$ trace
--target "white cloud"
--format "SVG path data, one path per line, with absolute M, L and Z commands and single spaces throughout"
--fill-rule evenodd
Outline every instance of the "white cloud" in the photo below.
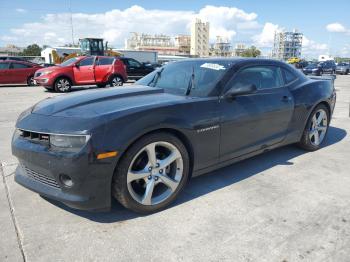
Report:
M 217 35 L 222 36 L 231 40 L 239 33 L 255 30 L 261 26 L 256 22 L 257 14 L 253 13 L 248 13 L 240 9 L 233 7 L 206 6 L 197 12 L 189 11 L 175 11 L 148 9 L 135 5 L 123 10 L 116 9 L 103 13 L 88 14 L 84 13 L 72 13 L 75 41 L 76 43 L 79 38 L 88 37 L 103 37 L 110 45 L 119 47 L 123 46 L 124 39 L 128 37 L 130 32 L 138 32 L 143 33 L 158 34 L 162 33 L 174 36 L 178 34 L 190 34 L 190 26 L 193 19 L 197 17 L 205 21 L 210 22 L 210 38 L 213 42 Z M 70 13 L 57 13 L 55 14 L 46 14 L 39 22 L 31 23 L 26 23 L 19 27 L 11 29 L 11 34 L 0 38 L 4 41 L 11 38 L 11 42 L 23 45 L 35 42 L 40 44 L 59 45 L 72 42 L 71 38 Z
M 272 48 L 273 46 L 274 40 L 274 36 L 276 31 L 281 31 L 284 29 L 283 28 L 276 24 L 275 24 L 268 22 L 267 24 L 266 22 L 260 34 L 258 34 L 252 37 L 253 40 L 255 45 L 258 47 L 263 48 Z
M 350 31 L 346 29 L 342 24 L 338 23 L 331 23 L 326 26 L 327 31 L 331 32 L 342 33 L 343 33 Z
M 303 56 L 316 56 L 325 53 L 329 48 L 327 44 L 322 43 L 318 43 L 314 41 L 309 39 L 305 36 L 303 36 L 302 53 Z
M 17 12 L 20 13 L 27 13 L 27 10 L 26 9 L 18 8 L 14 10 Z

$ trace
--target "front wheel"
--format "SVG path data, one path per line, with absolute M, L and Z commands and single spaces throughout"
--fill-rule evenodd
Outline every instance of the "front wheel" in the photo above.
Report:
M 57 92 L 70 92 L 71 90 L 71 85 L 72 87 L 70 80 L 64 77 L 63 77 L 56 80 L 54 86 L 54 90 Z
M 123 80 L 120 76 L 116 75 L 117 76 L 113 76 L 110 81 L 110 85 L 111 87 L 122 86 L 123 84 Z
M 113 179 L 112 193 L 117 200 L 125 207 L 136 212 L 145 214 L 155 212 L 164 208 L 174 201 L 186 184 L 189 176 L 189 157 L 186 148 L 180 140 L 171 134 L 165 133 L 153 133 L 155 134 L 146 135 L 129 148 L 121 160 L 116 169 Z
M 298 145 L 304 149 L 310 151 L 314 151 L 319 149 L 325 138 L 328 130 L 330 119 L 330 113 L 326 106 L 321 104 L 314 109 L 309 118 L 305 128 L 301 139 Z
M 35 86 L 36 84 L 35 79 L 34 81 L 34 76 L 30 76 L 27 80 L 27 85 L 30 86 Z

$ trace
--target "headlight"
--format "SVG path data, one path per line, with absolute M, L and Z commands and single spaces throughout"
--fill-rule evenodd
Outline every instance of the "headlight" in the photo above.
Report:
M 41 72 L 40 76 L 47 75 L 53 72 L 51 69 L 51 71 L 49 70 L 47 71 L 45 71 Z
M 318 69 L 319 68 L 316 68 L 312 69 L 312 71 L 317 71 Z
M 81 149 L 88 141 L 90 137 L 89 135 L 55 135 L 51 134 L 50 137 L 50 145 L 51 145 L 58 148 L 71 149 Z
M 16 128 L 13 134 L 12 140 L 14 141 L 15 140 L 21 136 L 22 132 L 21 130 L 20 132 L 20 130 Z

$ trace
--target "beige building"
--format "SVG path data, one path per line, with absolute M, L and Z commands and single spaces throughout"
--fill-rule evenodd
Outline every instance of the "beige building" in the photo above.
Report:
M 230 57 L 233 55 L 232 48 L 232 47 L 228 39 L 225 39 L 225 38 L 221 36 L 218 36 L 217 35 L 215 44 L 212 44 L 209 50 L 209 54 L 210 56 L 221 57 Z
M 132 33 L 131 37 L 126 40 L 125 43 L 125 49 L 128 50 L 151 51 L 157 51 L 159 55 L 176 55 L 178 51 L 178 49 L 175 45 L 172 38 L 169 36 L 161 34 L 159 35 L 140 34 L 136 33 Z
M 179 35 L 175 37 L 175 45 L 178 49 L 178 55 L 190 55 L 191 45 L 191 36 L 189 35 Z
M 196 19 L 191 28 L 191 47 L 190 54 L 196 56 L 202 57 L 209 56 L 209 23 L 207 22 L 203 23 L 200 19 Z

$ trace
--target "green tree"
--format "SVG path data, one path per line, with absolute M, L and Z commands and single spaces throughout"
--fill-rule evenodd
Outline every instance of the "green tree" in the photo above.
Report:
M 42 48 L 36 44 L 31 44 L 33 45 L 28 45 L 23 51 L 20 55 L 25 56 L 41 56 L 41 54 Z
M 261 51 L 254 46 L 252 46 L 248 48 L 242 52 L 241 56 L 244 57 L 256 57 L 261 55 Z

